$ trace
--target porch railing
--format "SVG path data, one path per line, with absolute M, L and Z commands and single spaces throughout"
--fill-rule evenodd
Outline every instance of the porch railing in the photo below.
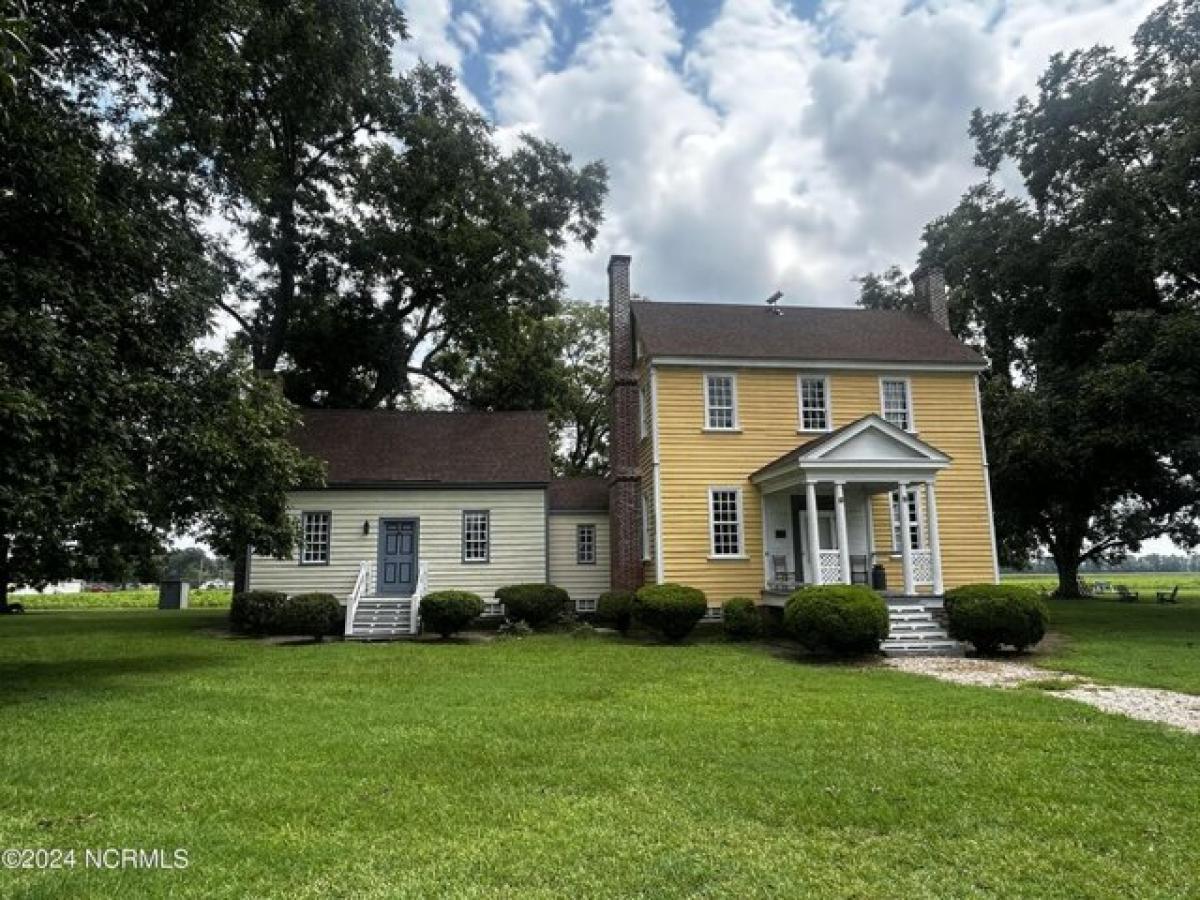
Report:
M 418 634 L 420 629 L 420 607 L 423 596 L 428 592 L 428 574 L 426 566 L 423 562 L 418 565 L 418 576 L 411 602 L 411 618 L 410 633 L 414 635 Z
M 352 635 L 355 614 L 360 601 L 366 594 L 370 580 L 370 562 L 363 560 L 360 564 L 355 583 L 347 599 L 345 626 L 344 634 L 348 636 Z

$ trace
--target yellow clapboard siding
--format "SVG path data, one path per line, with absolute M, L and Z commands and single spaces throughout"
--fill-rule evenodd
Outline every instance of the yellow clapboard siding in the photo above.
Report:
M 747 479 L 752 472 L 815 435 L 798 432 L 797 371 L 789 369 L 736 369 L 739 433 L 704 432 L 703 372 L 719 370 L 677 366 L 659 366 L 657 374 L 657 398 L 665 580 L 691 584 L 704 590 L 715 604 L 736 595 L 757 596 L 763 585 L 762 511 L 758 491 Z M 936 482 L 945 586 L 994 580 L 993 552 L 975 394 L 975 374 L 967 372 L 909 373 L 917 435 L 952 458 L 952 464 L 940 473 Z M 742 488 L 745 560 L 709 560 L 708 488 L 719 484 Z M 880 371 L 828 371 L 834 427 L 839 427 L 880 410 L 879 377 L 895 373 Z M 891 548 L 891 527 L 886 495 L 878 495 L 873 506 L 875 546 L 880 550 Z M 899 583 L 899 562 L 887 560 L 890 585 Z M 648 477 L 650 466 L 643 460 L 643 474 Z

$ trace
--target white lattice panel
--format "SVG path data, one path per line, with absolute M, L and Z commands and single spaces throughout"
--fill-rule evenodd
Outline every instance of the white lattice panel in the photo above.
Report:
M 820 582 L 826 584 L 836 584 L 842 581 L 840 554 L 839 550 L 820 550 L 818 554 Z
M 913 550 L 911 554 L 913 570 L 914 583 L 920 585 L 928 585 L 933 583 L 933 576 L 932 553 L 928 550 Z

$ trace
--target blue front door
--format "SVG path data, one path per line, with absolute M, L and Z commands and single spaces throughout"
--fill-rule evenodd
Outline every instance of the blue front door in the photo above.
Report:
M 381 519 L 379 534 L 378 575 L 378 590 L 380 594 L 408 596 L 414 594 L 417 577 L 419 520 L 414 518 Z

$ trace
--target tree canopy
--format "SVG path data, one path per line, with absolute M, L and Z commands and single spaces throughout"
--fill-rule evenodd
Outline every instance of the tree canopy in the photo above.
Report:
M 570 394 L 560 362 L 564 327 L 547 323 L 559 312 L 564 248 L 575 240 L 589 247 L 600 221 L 607 176 L 601 162 L 577 167 L 560 147 L 528 135 L 501 145 L 489 123 L 463 103 L 448 69 L 421 65 L 406 73 L 394 70 L 393 45 L 407 36 L 404 17 L 392 0 L 111 0 L 102 4 L 4 0 L 0 18 L 0 230 L 0 347 L 0 422 L 9 438 L 0 455 L 0 582 L 50 580 L 71 572 L 116 578 L 160 549 L 169 533 L 190 530 L 242 566 L 247 544 L 267 553 L 288 553 L 295 528 L 286 515 L 286 489 L 320 476 L 286 441 L 296 406 L 417 405 L 422 380 L 437 385 L 460 405 L 499 408 L 553 407 Z M 208 350 L 217 311 L 235 324 L 225 353 Z M 600 445 L 588 437 L 579 453 L 584 466 Z
M 979 346 L 989 360 L 983 397 L 998 534 L 1006 560 L 1020 563 L 1038 545 L 1049 547 L 1059 569 L 1061 592 L 1075 594 L 1077 569 L 1084 560 L 1119 560 L 1149 538 L 1166 534 L 1187 547 L 1200 542 L 1200 354 L 1200 147 L 1200 2 L 1165 3 L 1138 29 L 1130 58 L 1101 47 L 1054 56 L 1039 81 L 1037 97 L 1023 98 L 1007 113 L 974 112 L 970 125 L 986 180 L 969 191 L 954 210 L 926 227 L 919 262 L 943 268 L 950 289 L 951 319 L 958 334 Z M 862 280 L 864 305 L 900 305 L 904 291 L 893 272 Z M 1010 194 L 997 185 L 999 173 L 1017 172 L 1025 190 Z
M 103 60 L 99 37 L 91 31 L 75 42 L 54 43 L 72 31 L 54 9 L 38 7 L 43 18 L 24 19 L 29 68 L 11 83 L 0 130 L 0 410 L 0 608 L 5 610 L 8 583 L 40 584 L 73 574 L 119 580 L 147 564 L 171 534 L 194 529 L 224 552 L 249 540 L 273 553 L 290 549 L 294 527 L 285 513 L 285 489 L 320 476 L 285 437 L 295 417 L 276 387 L 257 378 L 239 360 L 199 349 L 225 281 L 198 220 L 185 178 L 139 154 L 127 140 L 125 112 L 116 100 L 102 102 L 71 74 L 85 46 Z

